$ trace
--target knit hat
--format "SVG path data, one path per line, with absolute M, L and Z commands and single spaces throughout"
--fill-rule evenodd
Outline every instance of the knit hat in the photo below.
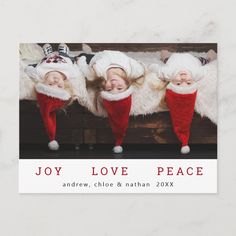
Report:
M 41 62 L 36 66 L 36 70 L 42 80 L 48 72 L 57 71 L 58 71 L 62 73 L 66 76 L 67 79 L 72 79 L 77 77 L 79 72 L 78 71 L 78 67 L 74 64 L 73 63 L 69 57 L 64 56 L 60 55 L 56 52 L 49 54 L 47 57 L 43 58 Z
M 129 116 L 131 107 L 132 99 L 131 95 L 133 90 L 130 86 L 127 90 L 121 93 L 116 94 L 112 94 L 106 91 L 102 91 L 101 94 L 102 99 L 103 97 L 103 105 L 105 108 L 108 114 L 109 123 L 112 129 L 113 134 L 115 138 L 115 146 L 112 150 L 116 153 L 120 153 L 124 150 L 123 149 L 121 145 L 126 132 L 126 130 L 128 126 Z
M 200 80 L 203 76 L 203 71 L 201 63 L 199 59 L 188 53 L 175 53 L 170 56 L 165 65 L 162 66 L 157 68 L 159 69 L 154 68 L 150 70 L 158 70 L 158 72 L 159 78 L 163 79 L 167 81 L 171 81 L 180 71 L 187 71 L 190 73 L 193 80 L 196 81 Z M 152 68 L 151 65 L 150 68 Z
M 140 77 L 144 75 L 145 71 L 145 67 L 142 63 L 137 61 L 132 58 L 129 57 L 125 54 L 119 51 L 112 51 L 106 50 L 96 54 L 92 59 L 90 63 L 90 65 L 93 69 L 98 77 L 103 77 L 106 81 L 107 79 L 107 75 L 106 73 L 109 68 L 120 68 L 124 70 L 128 78 L 132 80 Z
M 53 150 L 57 150 L 59 149 L 59 145 L 57 141 L 55 140 L 56 132 L 56 110 L 57 110 L 63 107 L 70 98 L 70 95 L 63 89 L 50 87 L 41 83 L 39 83 L 34 87 L 36 88 L 37 96 L 37 100 L 40 107 L 40 111 L 46 131 L 48 135 L 50 141 L 48 145 L 49 149 Z
M 196 99 L 197 91 L 196 86 L 195 84 L 186 89 L 187 88 L 181 88 L 178 86 L 171 83 L 169 83 L 166 90 L 166 99 L 167 105 L 169 109 L 173 127 L 173 129 L 176 135 L 182 144 L 181 152 L 182 154 L 186 154 L 190 152 L 190 148 L 188 145 L 189 138 L 190 134 L 190 128 L 194 112 L 194 108 Z

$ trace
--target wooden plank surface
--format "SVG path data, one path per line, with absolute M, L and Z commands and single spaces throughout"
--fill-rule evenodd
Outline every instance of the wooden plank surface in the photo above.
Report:
M 114 139 L 107 118 L 97 117 L 86 111 L 86 109 L 75 103 L 65 111 L 57 113 L 57 138 L 61 143 L 70 144 L 96 144 L 113 143 Z M 153 144 L 158 143 L 162 144 L 171 143 L 179 143 L 175 135 L 172 130 L 172 126 L 170 118 L 169 112 L 160 113 L 144 116 L 130 117 L 129 125 L 124 142 L 128 144 L 132 143 L 136 144 L 140 143 L 147 144 Z M 48 142 L 48 138 L 46 134 L 40 114 L 36 102 L 28 101 L 20 101 L 20 143 L 44 143 Z M 213 144 L 217 143 L 217 128 L 208 118 L 202 118 L 197 114 L 195 112 L 191 128 L 190 143 L 206 143 Z

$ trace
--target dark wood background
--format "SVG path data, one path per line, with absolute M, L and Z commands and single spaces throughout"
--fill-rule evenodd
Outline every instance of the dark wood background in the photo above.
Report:
M 167 49 L 173 52 L 184 52 L 191 51 L 202 52 L 206 52 L 210 49 L 214 49 L 217 53 L 217 44 L 215 43 L 161 43 L 88 43 L 88 44 L 92 49 L 93 52 L 96 52 L 104 50 L 117 50 L 125 52 L 130 51 L 139 52 L 137 51 L 150 52 L 154 52 L 159 51 L 163 49 Z M 78 51 L 82 50 L 82 44 L 80 43 L 69 43 L 67 44 L 71 51 Z M 59 44 L 57 43 L 51 43 L 53 50 L 57 50 Z M 39 43 L 40 47 L 44 45 L 44 43 Z
M 109 144 L 114 142 L 113 136 L 110 128 L 108 124 L 108 120 L 105 118 L 96 117 L 78 104 L 73 104 L 72 106 L 68 107 L 66 113 L 62 111 L 58 112 L 57 118 L 58 122 L 57 127 L 57 140 L 62 144 L 73 144 L 77 145 L 82 144 Z M 169 112 L 160 113 L 144 116 L 131 117 L 124 142 L 127 144 L 175 144 L 179 142 L 173 132 L 169 114 Z M 43 144 L 48 142 L 48 138 L 44 129 L 38 107 L 36 102 L 28 101 L 20 101 L 20 144 Z M 171 51 L 188 51 L 205 52 L 211 49 L 217 50 L 217 44 L 213 43 L 197 44 L 175 44 L 119 44 L 97 44 L 91 43 L 90 45 L 94 52 L 106 49 L 110 49 L 124 51 L 158 51 L 162 49 L 168 49 Z M 190 144 L 217 144 L 217 127 L 208 118 L 201 118 L 198 114 L 194 114 L 191 130 Z M 77 44 L 68 44 L 71 50 L 81 50 L 81 44 L 75 43 Z M 52 44 L 52 45 L 56 51 L 58 44 Z
M 57 118 L 57 140 L 63 144 L 72 144 L 76 145 L 83 144 L 106 144 L 113 143 L 114 141 L 111 129 L 108 124 L 108 119 L 95 116 L 78 104 L 74 104 L 67 108 L 66 112 L 62 111 L 58 111 Z M 175 144 L 179 142 L 173 132 L 169 114 L 169 112 L 164 112 L 150 115 L 131 117 L 124 142 L 128 144 L 156 144 Z M 20 143 L 25 144 L 31 143 L 40 144 L 47 143 L 48 140 L 36 102 L 28 101 L 20 101 Z M 197 114 L 195 112 L 191 128 L 191 132 L 190 143 L 199 144 L 217 144 L 217 128 L 208 118 L 202 118 Z

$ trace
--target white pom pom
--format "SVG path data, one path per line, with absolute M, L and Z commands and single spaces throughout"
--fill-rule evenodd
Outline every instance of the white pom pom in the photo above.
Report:
M 48 143 L 48 145 L 49 149 L 55 151 L 59 149 L 59 145 L 57 141 L 55 140 L 54 140 Z
M 122 153 L 123 151 L 123 150 L 122 146 L 116 146 L 113 148 L 113 152 L 116 153 Z
M 190 148 L 187 144 L 185 147 L 184 145 L 181 149 L 181 153 L 184 154 L 188 154 L 190 152 Z

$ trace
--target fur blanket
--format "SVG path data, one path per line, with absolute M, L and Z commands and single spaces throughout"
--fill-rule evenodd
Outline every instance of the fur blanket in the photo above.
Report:
M 147 70 L 142 86 L 135 86 L 132 96 L 132 100 L 131 115 L 144 115 L 167 110 L 167 108 L 162 106 L 162 100 L 165 93 L 165 87 L 162 82 L 155 73 Z M 204 66 L 204 78 L 197 82 L 199 86 L 197 98 L 195 107 L 195 111 L 201 115 L 209 118 L 212 122 L 217 123 L 217 61 L 214 61 Z M 36 96 L 34 88 L 35 84 L 24 71 L 25 67 L 29 64 L 36 63 L 43 58 L 43 52 L 41 47 L 36 44 L 20 44 L 20 99 L 36 100 Z M 85 79 L 81 73 L 77 78 L 71 81 L 75 94 L 79 103 L 97 116 L 107 116 L 107 114 L 99 101 L 96 108 L 94 101 L 97 95 L 95 91 L 91 89 L 86 89 L 86 83 Z M 161 66 L 163 63 L 159 60 L 160 56 L 159 52 L 126 52 L 127 55 L 145 64 L 148 69 L 149 65 L 154 63 Z M 204 56 L 206 53 L 196 53 L 192 52 L 193 55 L 200 56 Z M 72 52 L 73 55 L 77 55 L 82 52 Z

